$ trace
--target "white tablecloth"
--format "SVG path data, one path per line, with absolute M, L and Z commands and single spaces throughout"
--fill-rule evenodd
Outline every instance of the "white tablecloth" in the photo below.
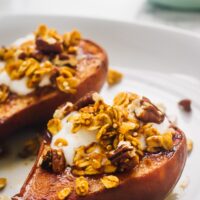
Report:
M 162 24 L 185 29 L 191 31 L 200 33 L 200 12 L 190 12 L 178 11 L 156 7 L 150 4 L 145 0 L 0 0 L 0 14 L 22 14 L 26 13 L 31 14 L 46 14 L 67 15 L 84 16 L 113 19 L 117 20 L 134 21 L 134 20 L 147 23 L 151 23 Z

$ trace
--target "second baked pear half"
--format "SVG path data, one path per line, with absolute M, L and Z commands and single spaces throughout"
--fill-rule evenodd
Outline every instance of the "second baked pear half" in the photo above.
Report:
M 12 45 L 8 47 L 4 47 L 0 48 L 0 138 L 25 126 L 41 123 L 49 119 L 57 107 L 67 101 L 74 102 L 87 93 L 91 91 L 99 91 L 101 88 L 106 78 L 108 63 L 106 52 L 99 46 L 93 42 L 82 38 L 79 32 L 75 30 L 60 35 L 55 29 L 51 29 L 42 24 L 32 35 L 18 40 Z
M 88 95 L 81 99 L 75 104 L 68 103 L 56 110 L 53 118 L 47 123 L 48 131 L 46 137 L 43 142 L 36 162 L 21 190 L 13 199 L 36 200 L 46 199 L 89 200 L 133 200 L 163 200 L 169 192 L 173 189 L 179 178 L 184 167 L 187 155 L 186 146 L 186 141 L 184 133 L 170 122 L 164 113 L 159 110 L 150 100 L 133 93 L 120 93 L 114 99 L 113 105 L 107 105 L 98 94 L 94 93 Z

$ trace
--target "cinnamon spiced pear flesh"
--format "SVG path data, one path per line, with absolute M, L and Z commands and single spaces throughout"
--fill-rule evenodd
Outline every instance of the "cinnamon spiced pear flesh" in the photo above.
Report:
M 113 105 L 107 105 L 97 93 L 90 93 L 73 105 L 68 103 L 56 110 L 51 120 L 47 124 L 47 134 L 43 142 L 36 162 L 20 191 L 13 199 L 27 199 L 31 200 L 48 199 L 60 199 L 77 200 L 81 199 L 92 200 L 96 199 L 101 200 L 108 200 L 112 199 L 119 200 L 161 200 L 165 198 L 169 192 L 173 189 L 181 175 L 187 156 L 186 145 L 186 141 L 184 133 L 169 121 L 164 113 L 159 110 L 150 100 L 133 93 L 120 93 L 114 99 Z
M 57 33 L 54 29 L 48 29 L 45 25 L 41 25 L 35 33 L 27 38 L 18 40 L 16 43 L 9 47 L 4 47 L 0 48 L 0 137 L 3 137 L 26 126 L 41 124 L 49 119 L 57 107 L 67 101 L 74 102 L 87 93 L 91 91 L 99 91 L 105 81 L 108 65 L 108 61 L 106 53 L 102 48 L 93 42 L 82 38 L 79 32 L 75 30 L 62 35 Z

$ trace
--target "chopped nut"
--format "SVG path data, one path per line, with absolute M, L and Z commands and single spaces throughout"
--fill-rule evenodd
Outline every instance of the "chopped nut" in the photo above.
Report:
M 63 189 L 57 193 L 58 198 L 59 200 L 63 200 L 67 198 L 70 194 L 71 192 L 71 188 L 65 188 Z
M 111 175 L 107 176 L 104 176 L 101 180 L 101 181 L 105 187 L 106 188 L 108 189 L 117 187 L 119 185 L 119 181 L 118 177 Z
M 36 46 L 37 50 L 38 50 L 44 53 L 48 54 L 53 53 L 57 54 L 62 52 L 62 47 L 61 43 L 56 42 L 56 41 L 53 43 L 49 43 L 46 41 L 40 38 L 39 37 L 36 41 Z
M 192 152 L 193 148 L 193 141 L 192 140 L 187 138 L 187 150 L 189 154 Z
M 52 171 L 52 150 L 48 149 L 46 150 L 45 148 L 45 152 L 42 156 L 41 161 L 41 165 L 42 169 L 49 171 Z
M 56 118 L 54 118 L 50 120 L 49 121 L 47 125 L 48 131 L 53 135 L 57 134 L 62 128 L 61 120 Z
M 5 178 L 0 178 L 0 190 L 1 190 L 6 187 L 7 183 L 7 179 Z
M 60 173 L 64 171 L 66 166 L 65 158 L 62 150 L 53 150 L 52 153 L 52 168 L 53 172 L 58 173 Z
M 157 123 L 159 124 L 163 122 L 164 121 L 164 117 L 165 117 L 163 113 L 154 105 L 151 103 L 149 99 L 143 97 L 142 101 L 141 102 L 141 106 L 136 109 L 135 112 L 137 118 L 146 123 L 151 122 Z
M 82 176 L 78 178 L 77 178 L 75 183 L 76 183 L 75 187 L 76 193 L 80 196 L 84 196 L 88 194 L 89 189 L 89 185 L 87 180 Z
M 117 170 L 121 172 L 130 170 L 131 169 L 139 163 L 139 158 L 135 151 L 134 147 L 132 146 L 131 146 L 130 142 L 120 142 L 116 150 L 110 152 L 109 155 L 109 159 L 110 159 L 112 164 L 116 166 L 117 166 Z
M 121 73 L 115 70 L 109 69 L 107 79 L 108 84 L 111 85 L 111 86 L 120 82 L 123 76 Z
M 63 119 L 67 112 L 70 112 L 71 109 L 72 111 L 73 105 L 71 102 L 67 102 L 65 105 L 59 108 L 55 111 L 53 116 L 54 118 Z
M 41 167 L 45 170 L 50 171 L 50 172 L 53 171 L 55 173 L 60 173 L 64 171 L 66 166 L 66 163 L 64 155 L 62 150 L 58 150 L 48 149 L 44 154 L 42 157 Z
M 186 112 L 190 112 L 191 110 L 191 100 L 189 99 L 184 99 L 182 100 L 178 103 L 181 108 Z

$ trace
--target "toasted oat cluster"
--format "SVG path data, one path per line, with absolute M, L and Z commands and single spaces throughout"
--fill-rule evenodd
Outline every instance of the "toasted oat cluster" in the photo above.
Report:
M 61 122 L 64 119 L 72 124 L 71 134 L 75 134 L 82 129 L 86 130 L 92 134 L 96 134 L 96 141 L 87 146 L 81 146 L 75 150 L 75 152 L 73 160 L 72 173 L 79 176 L 102 174 L 111 174 L 117 172 L 123 172 L 131 169 L 138 165 L 140 161 L 146 153 L 157 153 L 163 151 L 169 151 L 173 149 L 173 137 L 175 130 L 171 127 L 167 128 L 163 134 L 154 125 L 163 123 L 165 119 L 165 114 L 160 111 L 155 105 L 151 103 L 149 99 L 141 97 L 136 94 L 121 92 L 114 98 L 113 105 L 106 104 L 98 94 L 94 93 L 91 98 L 95 102 L 79 109 L 78 114 L 69 116 L 68 118 L 64 118 L 62 114 L 64 111 L 61 107 L 60 112 L 57 109 L 55 117 L 48 122 L 48 129 L 53 136 L 57 134 L 62 129 Z M 113 187 L 108 184 L 118 184 L 116 179 L 112 181 L 106 178 L 102 180 L 105 187 Z M 62 148 L 63 144 L 62 138 L 60 138 L 60 144 L 58 141 L 58 146 Z M 67 140 L 63 145 L 70 145 Z
M 70 194 L 71 192 L 71 188 L 65 187 L 67 188 L 65 188 L 60 191 L 59 191 L 57 195 L 59 200 L 63 200 L 67 198 Z
M 55 29 L 51 29 L 44 25 L 40 25 L 35 32 L 33 38 L 28 40 L 24 42 L 19 45 L 13 45 L 9 47 L 4 47 L 0 48 L 0 60 L 6 64 L 0 73 L 4 71 L 8 74 L 11 80 L 19 80 L 25 78 L 26 82 L 28 88 L 34 88 L 43 87 L 45 80 L 48 81 L 51 86 L 56 87 L 60 90 L 64 92 L 68 92 L 72 93 L 76 92 L 76 85 L 78 84 L 78 80 L 75 76 L 76 72 L 78 46 L 81 39 L 81 36 L 79 32 L 75 30 L 71 32 L 68 32 L 62 35 L 58 33 Z M 9 95 L 9 88 L 1 84 L 0 89 L 0 102 L 4 102 Z
M 111 69 L 109 69 L 107 77 L 107 82 L 110 86 L 114 85 L 118 83 L 122 80 L 123 76 L 123 74 L 115 70 Z

